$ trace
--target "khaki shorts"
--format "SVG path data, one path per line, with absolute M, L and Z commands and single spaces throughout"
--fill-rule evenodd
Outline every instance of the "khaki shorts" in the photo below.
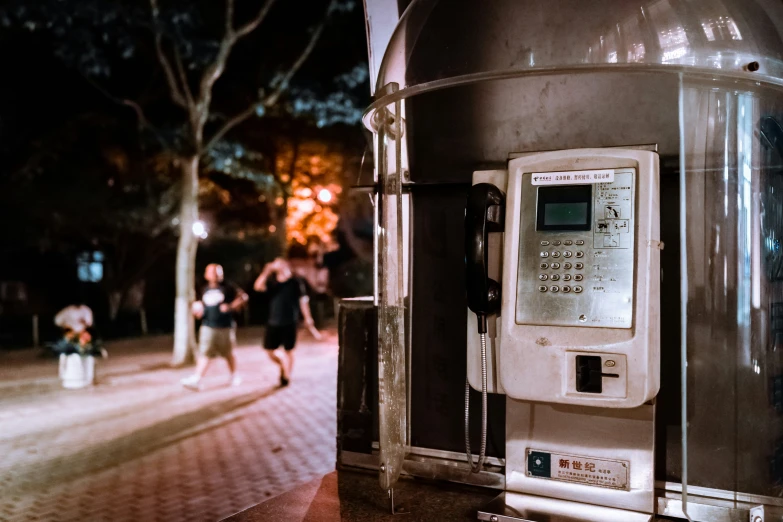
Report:
M 219 357 L 218 356 L 226 358 L 230 356 L 236 343 L 236 333 L 235 328 L 214 328 L 202 325 L 199 331 L 199 350 L 201 354 L 209 358 Z

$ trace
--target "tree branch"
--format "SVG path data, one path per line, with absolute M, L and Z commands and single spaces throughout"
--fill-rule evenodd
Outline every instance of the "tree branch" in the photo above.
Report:
M 224 137 L 226 133 L 244 121 L 257 111 L 259 103 L 254 103 L 249 107 L 236 115 L 229 120 L 216 132 L 203 149 L 204 154 L 207 152 L 213 147 Z
M 114 96 L 101 86 L 86 76 L 82 77 L 95 89 L 112 102 L 129 107 L 136 113 L 139 129 L 148 128 L 152 131 L 156 138 L 163 147 L 166 147 L 165 142 L 159 131 L 152 125 L 146 117 L 144 112 L 140 104 L 132 100 Z
M 225 34 L 229 35 L 233 34 L 234 30 L 233 24 L 234 12 L 234 0 L 226 0 L 225 30 Z
M 188 108 L 192 109 L 194 105 L 192 94 L 185 71 L 179 50 L 175 47 L 175 62 L 180 81 L 182 85 Z
M 289 82 L 302 66 L 314 49 L 322 33 L 330 14 L 333 10 L 337 0 L 332 0 L 328 6 L 326 14 L 323 19 L 313 32 L 308 44 L 280 82 L 275 90 L 263 100 L 264 107 L 270 107 L 275 105 L 282 94 L 288 87 Z
M 313 32 L 307 45 L 294 63 L 281 80 L 275 90 L 269 95 L 259 102 L 252 105 L 229 120 L 219 129 L 202 150 L 202 153 L 209 151 L 213 146 L 223 138 L 225 134 L 255 113 L 259 107 L 269 108 L 275 105 L 278 101 L 280 97 L 287 88 L 291 80 L 312 53 L 322 33 L 329 16 L 337 0 L 332 0 L 330 3 L 324 18 Z M 268 10 L 267 7 L 275 0 L 269 0 L 263 8 Z
M 276 0 L 267 0 L 255 18 L 235 31 L 235 38 L 239 39 L 253 32 L 263 21 Z
M 187 101 L 177 85 L 177 81 L 170 63 L 164 52 L 162 44 L 162 34 L 160 28 L 158 0 L 149 0 L 152 13 L 155 36 L 155 44 L 157 56 L 165 75 L 170 92 L 170 95 L 174 103 L 184 108 L 187 108 Z

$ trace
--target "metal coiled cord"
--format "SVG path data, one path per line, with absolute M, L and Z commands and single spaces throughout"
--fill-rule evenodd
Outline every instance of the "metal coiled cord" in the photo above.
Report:
M 465 399 L 465 438 L 467 459 L 472 473 L 479 473 L 483 465 L 485 459 L 487 427 L 487 366 L 486 333 L 480 333 L 481 347 L 482 388 L 482 421 L 481 442 L 479 458 L 474 467 L 472 458 L 469 431 L 469 396 L 470 386 L 466 376 Z

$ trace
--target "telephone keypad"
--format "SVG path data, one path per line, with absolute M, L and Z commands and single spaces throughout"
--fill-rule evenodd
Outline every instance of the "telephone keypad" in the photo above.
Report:
M 536 218 L 540 209 L 539 189 L 523 190 L 521 203 L 520 240 L 517 279 L 516 323 L 555 326 L 570 326 L 608 328 L 620 327 L 617 318 L 622 317 L 624 321 L 633 310 L 633 288 L 628 288 L 633 265 L 634 227 L 634 196 L 635 176 L 632 169 L 618 169 L 612 183 L 597 183 L 592 188 L 592 197 L 590 226 L 583 230 L 567 227 L 538 229 Z M 620 235 L 618 246 L 605 245 L 605 235 Z M 613 213 L 611 218 L 604 215 L 607 206 L 619 212 L 622 219 Z M 592 284 L 594 279 L 600 283 Z
M 562 293 L 566 294 L 573 293 L 578 294 L 584 292 L 581 286 L 571 286 L 565 285 L 561 287 L 556 285 L 548 286 L 542 285 L 538 287 L 539 292 Z M 540 257 L 545 259 L 547 258 L 558 259 L 562 257 L 568 259 L 575 257 L 580 258 L 584 257 L 584 251 L 553 251 L 540 251 Z M 545 247 L 550 245 L 557 246 L 563 245 L 567 246 L 576 245 L 585 245 L 585 240 L 541 240 L 540 245 Z M 582 281 L 585 277 L 580 274 L 562 274 L 562 280 L 567 282 L 572 281 Z M 557 274 L 549 275 L 545 274 L 539 274 L 538 278 L 541 282 L 548 281 L 561 281 L 561 276 Z M 561 264 L 557 262 L 540 262 L 540 269 L 550 269 L 557 270 L 561 268 Z M 573 263 L 567 262 L 562 264 L 562 269 L 569 270 L 573 268 L 579 270 L 585 269 L 582 262 Z

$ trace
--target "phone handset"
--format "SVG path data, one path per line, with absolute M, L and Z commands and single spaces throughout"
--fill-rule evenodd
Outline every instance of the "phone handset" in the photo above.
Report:
M 502 232 L 504 228 L 504 213 L 505 195 L 497 186 L 487 183 L 472 185 L 468 195 L 465 216 L 465 249 L 467 300 L 469 309 L 475 313 L 481 342 L 482 394 L 482 427 L 479 459 L 474 467 L 471 453 L 469 434 L 469 384 L 466 377 L 465 406 L 465 430 L 466 452 L 471 471 L 477 473 L 481 470 L 485 458 L 486 446 L 487 402 L 487 363 L 486 346 L 487 316 L 498 313 L 501 305 L 501 285 L 488 277 L 488 256 L 487 245 L 489 232 Z

